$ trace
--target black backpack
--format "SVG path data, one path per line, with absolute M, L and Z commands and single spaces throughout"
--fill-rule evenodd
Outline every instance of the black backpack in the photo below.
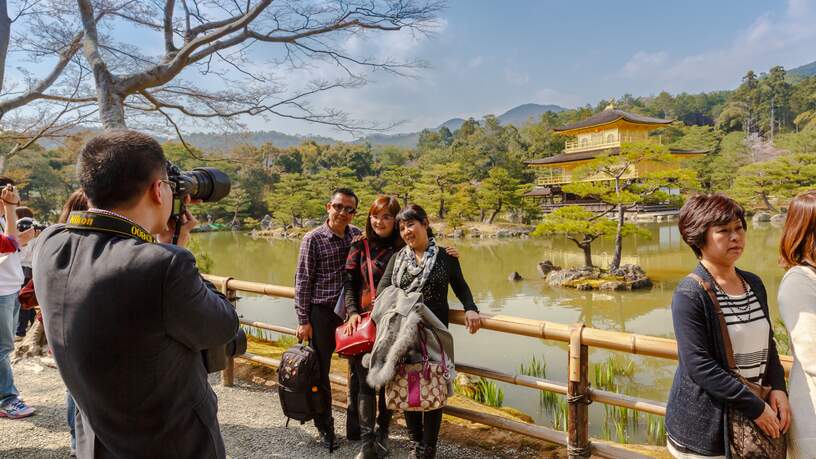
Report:
M 283 353 L 278 371 L 278 380 L 279 386 L 278 391 L 283 412 L 287 418 L 286 427 L 290 419 L 294 419 L 303 423 L 313 419 L 325 411 L 325 395 L 319 386 L 320 374 L 318 357 L 314 349 L 308 345 L 304 345 L 299 343 L 289 348 Z

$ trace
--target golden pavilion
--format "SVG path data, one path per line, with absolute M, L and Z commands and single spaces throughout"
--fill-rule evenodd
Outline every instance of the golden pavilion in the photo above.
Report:
M 574 170 L 600 155 L 608 152 L 614 155 L 620 152 L 621 144 L 635 142 L 653 142 L 662 143 L 661 136 L 650 136 L 650 131 L 670 124 L 674 121 L 629 113 L 615 108 L 611 104 L 603 111 L 579 122 L 555 129 L 555 133 L 573 138 L 566 143 L 564 150 L 560 153 L 550 157 L 528 161 L 527 165 L 536 170 L 535 187 L 526 196 L 539 202 L 546 212 L 565 205 L 575 204 L 584 206 L 593 211 L 605 211 L 607 206 L 588 198 L 583 198 L 563 191 L 562 186 L 573 182 L 572 174 Z M 670 154 L 684 158 L 688 158 L 707 153 L 707 151 L 670 149 Z M 638 164 L 623 178 L 637 178 L 645 165 Z M 582 179 L 587 181 L 598 180 L 597 178 L 590 177 Z M 650 209 L 636 209 L 640 211 L 647 211 Z

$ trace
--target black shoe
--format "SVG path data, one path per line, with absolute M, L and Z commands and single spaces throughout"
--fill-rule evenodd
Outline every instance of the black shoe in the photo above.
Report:
M 382 458 L 387 457 L 390 453 L 389 429 L 380 427 L 377 432 L 377 437 L 376 441 L 377 449 L 377 457 Z
M 424 450 L 425 449 L 421 442 L 411 441 L 412 448 L 409 454 L 409 459 L 424 459 L 425 455 Z
M 331 454 L 335 448 L 336 438 L 335 434 L 333 429 L 318 429 L 320 437 L 321 442 L 329 451 Z
M 377 459 L 376 433 L 375 430 L 375 422 L 376 408 L 374 395 L 360 394 L 358 401 L 358 412 L 359 424 L 362 435 L 362 441 L 360 453 L 354 459 Z

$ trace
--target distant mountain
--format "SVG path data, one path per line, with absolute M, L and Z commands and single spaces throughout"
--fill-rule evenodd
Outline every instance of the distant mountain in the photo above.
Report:
M 311 140 L 323 144 L 330 144 L 337 143 L 338 140 L 322 136 L 300 135 L 292 135 L 274 131 L 249 131 L 251 132 L 233 133 L 192 133 L 185 136 L 185 140 L 191 144 L 204 150 L 227 150 L 232 148 L 237 145 L 245 144 L 258 146 L 269 143 L 282 148 L 298 145 L 306 141 Z
M 439 125 L 436 130 L 443 128 L 441 127 L 446 127 L 452 132 L 457 130 L 461 127 L 465 120 L 461 118 L 453 118 Z
M 515 107 L 511 109 L 498 117 L 499 122 L 503 125 L 513 125 L 519 127 L 525 123 L 538 121 L 541 115 L 547 112 L 552 112 L 557 113 L 566 110 L 565 108 L 557 105 L 544 105 L 529 103 Z
M 787 71 L 787 74 L 797 77 L 807 77 L 816 75 L 816 61 L 810 63 Z
M 387 145 L 391 145 L 406 148 L 415 148 L 419 140 L 420 134 L 419 132 L 413 132 L 411 133 L 389 134 L 372 134 L 357 140 L 353 143 L 369 143 L 372 145 L 378 145 L 382 146 Z

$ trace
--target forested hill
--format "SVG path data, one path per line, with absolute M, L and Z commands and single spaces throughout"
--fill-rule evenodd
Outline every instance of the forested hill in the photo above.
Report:
M 788 71 L 788 75 L 798 78 L 805 77 L 816 76 L 816 61 L 815 61 L 808 64 L 792 69 Z
M 229 150 L 239 145 L 249 145 L 258 146 L 269 143 L 284 148 L 298 145 L 304 142 L 311 140 L 318 143 L 328 144 L 337 142 L 336 139 L 321 136 L 305 135 L 292 135 L 274 131 L 248 131 L 250 132 L 232 133 L 192 133 L 185 136 L 185 140 L 202 150 L 209 151 L 224 151 Z
M 339 140 L 322 136 L 300 135 L 291 135 L 275 131 L 252 131 L 241 133 L 194 133 L 186 136 L 185 140 L 205 151 L 210 150 L 225 151 L 242 144 L 257 146 L 269 143 L 278 147 L 283 148 L 298 145 L 309 140 L 322 144 L 328 144 L 342 142 Z M 520 126 L 527 123 L 538 121 L 545 112 L 559 113 L 567 109 L 556 105 L 544 105 L 528 103 L 512 108 L 496 118 L 503 125 L 511 125 Z M 416 148 L 421 132 L 392 134 L 371 134 L 352 142 L 360 144 L 365 143 L 384 146 L 388 145 L 406 148 Z M 451 131 L 459 129 L 466 120 L 461 118 L 452 118 L 434 129 L 438 130 L 445 127 Z

